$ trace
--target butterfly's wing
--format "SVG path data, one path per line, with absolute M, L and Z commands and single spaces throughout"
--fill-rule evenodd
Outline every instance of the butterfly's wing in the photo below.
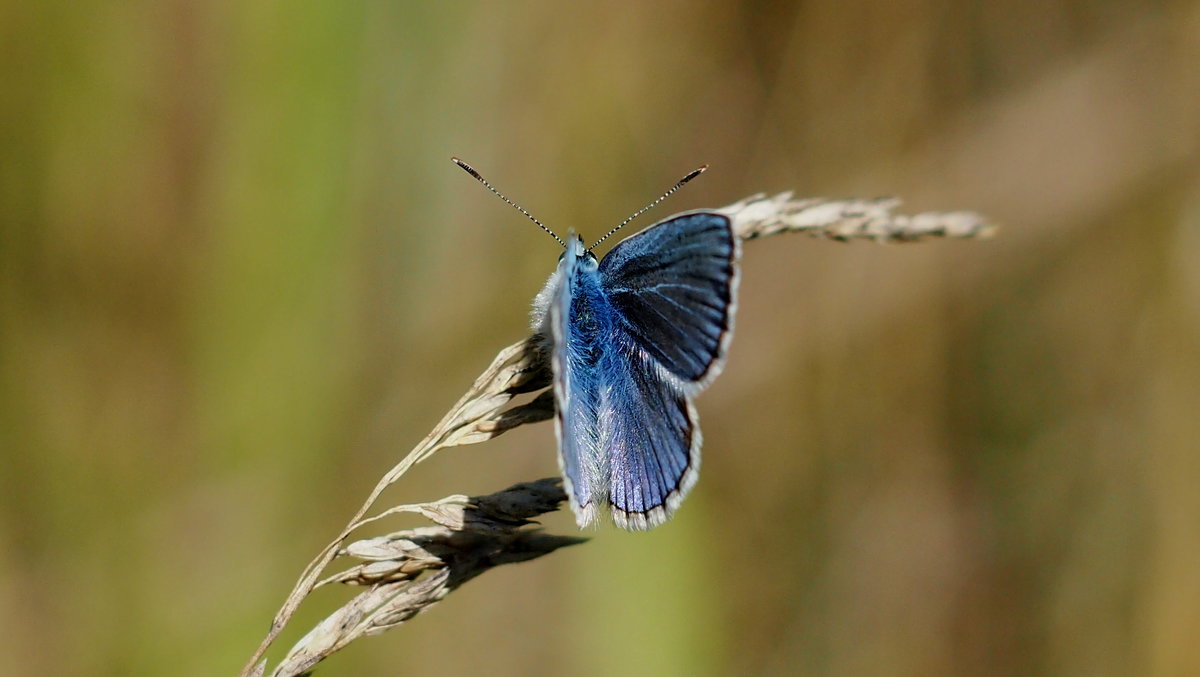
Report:
M 593 316 L 589 307 L 593 295 L 586 293 L 586 271 L 581 268 L 579 256 L 583 253 L 582 242 L 569 234 L 567 247 L 554 278 L 549 283 L 548 323 L 552 341 L 551 358 L 556 409 L 555 429 L 559 444 L 559 463 L 565 489 L 578 524 L 582 529 L 595 521 L 598 498 L 605 496 L 603 487 L 607 482 L 602 466 L 604 459 L 599 450 L 599 427 L 597 423 L 599 393 L 597 361 L 594 356 L 598 330 L 594 324 L 580 320 Z
M 723 364 L 733 327 L 740 245 L 728 217 L 714 212 L 696 212 L 675 217 L 650 227 L 619 243 L 602 261 L 599 268 L 606 295 L 619 316 L 618 322 L 641 349 L 685 391 L 696 392 L 715 377 Z
M 647 529 L 666 522 L 698 478 L 701 438 L 694 409 L 688 396 L 669 380 L 664 378 L 630 342 L 616 339 L 606 357 L 603 374 L 607 385 L 601 411 L 599 448 L 607 459 L 606 496 L 614 522 L 625 529 Z
M 600 447 L 608 462 L 609 500 L 614 521 L 625 528 L 647 529 L 667 521 L 698 477 L 701 437 L 691 397 L 715 377 L 724 360 L 732 330 L 738 272 L 739 243 L 726 216 L 709 212 L 681 215 L 651 227 L 619 243 L 598 266 L 604 294 L 614 313 L 601 373 L 604 389 L 599 411 Z

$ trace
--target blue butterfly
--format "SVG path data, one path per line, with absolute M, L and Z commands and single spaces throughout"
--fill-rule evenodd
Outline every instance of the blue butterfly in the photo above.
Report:
M 544 337 L 552 365 L 560 468 L 570 503 L 580 528 L 595 524 L 599 512 L 607 507 L 614 523 L 625 529 L 646 530 L 668 521 L 698 478 L 701 436 L 692 399 L 716 377 L 724 363 L 732 333 L 739 273 L 740 242 L 727 215 L 711 211 L 693 211 L 673 216 L 621 241 L 600 261 L 590 250 L 707 168 L 696 169 L 651 204 L 631 216 L 590 247 L 572 233 L 565 242 L 529 214 L 499 193 L 470 167 L 455 158 L 455 162 L 557 239 L 565 248 L 557 269 L 534 301 L 533 328 Z

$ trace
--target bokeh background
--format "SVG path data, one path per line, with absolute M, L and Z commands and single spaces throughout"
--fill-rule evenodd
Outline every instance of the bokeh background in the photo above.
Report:
M 7 2 L 0 6 L 0 648 L 6 675 L 233 675 L 251 653 L 303 565 L 343 524 L 382 473 L 426 433 L 500 348 L 526 335 L 528 303 L 556 264 L 558 246 L 447 161 L 457 153 L 551 226 L 597 236 L 702 162 L 713 169 L 640 224 L 692 207 L 719 207 L 761 190 L 839 197 L 903 196 L 908 210 L 977 209 L 1003 225 L 995 240 L 888 246 L 779 237 L 746 246 L 738 331 L 725 374 L 698 401 L 706 439 L 702 480 L 674 521 L 646 535 L 600 530 L 589 544 L 484 575 L 399 631 L 352 646 L 318 675 L 1200 675 L 1200 3 L 1114 0 L 707 2 L 153 2 Z M 394 504 L 492 490 L 556 473 L 552 426 L 539 423 L 483 445 L 444 452 L 412 472 L 384 498 Z M 272 657 L 345 597 L 331 589 L 311 599 Z M 571 517 L 558 513 L 546 527 L 572 533 Z

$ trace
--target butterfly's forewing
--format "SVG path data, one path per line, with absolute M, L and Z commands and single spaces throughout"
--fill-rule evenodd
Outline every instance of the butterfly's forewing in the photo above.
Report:
M 602 261 L 599 268 L 606 296 L 617 313 L 616 324 L 664 370 L 689 391 L 694 391 L 711 381 L 721 367 L 732 330 L 738 269 L 739 243 L 727 216 L 710 212 L 696 212 L 675 217 L 646 229 L 618 244 Z

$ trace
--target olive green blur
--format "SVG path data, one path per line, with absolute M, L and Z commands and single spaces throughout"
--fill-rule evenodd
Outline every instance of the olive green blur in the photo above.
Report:
M 645 535 L 602 528 L 590 543 L 479 577 L 403 628 L 349 647 L 316 675 L 680 675 L 1181 677 L 1200 673 L 1200 2 L 1063 0 L 728 2 L 237 2 L 8 2 L 0 6 L 0 661 L 7 676 L 232 676 L 250 655 L 305 564 L 343 525 L 379 477 L 425 434 L 501 348 L 527 335 L 529 303 L 557 262 L 559 245 L 449 162 L 457 154 L 553 229 L 597 237 L 702 162 L 712 169 L 626 230 L 689 208 L 722 206 L 761 190 L 836 197 L 902 196 L 907 211 L 978 209 L 1002 226 L 994 239 L 882 246 L 783 236 L 746 245 L 736 335 L 724 375 L 697 401 L 706 441 L 699 485 L 670 523 Z M 553 428 L 548 422 L 433 457 L 385 494 L 384 505 L 488 492 L 557 473 Z M 269 656 L 273 659 L 347 595 L 341 589 L 316 593 Z M 565 511 L 545 521 L 552 532 L 576 533 Z M 417 524 L 397 517 L 375 534 Z

